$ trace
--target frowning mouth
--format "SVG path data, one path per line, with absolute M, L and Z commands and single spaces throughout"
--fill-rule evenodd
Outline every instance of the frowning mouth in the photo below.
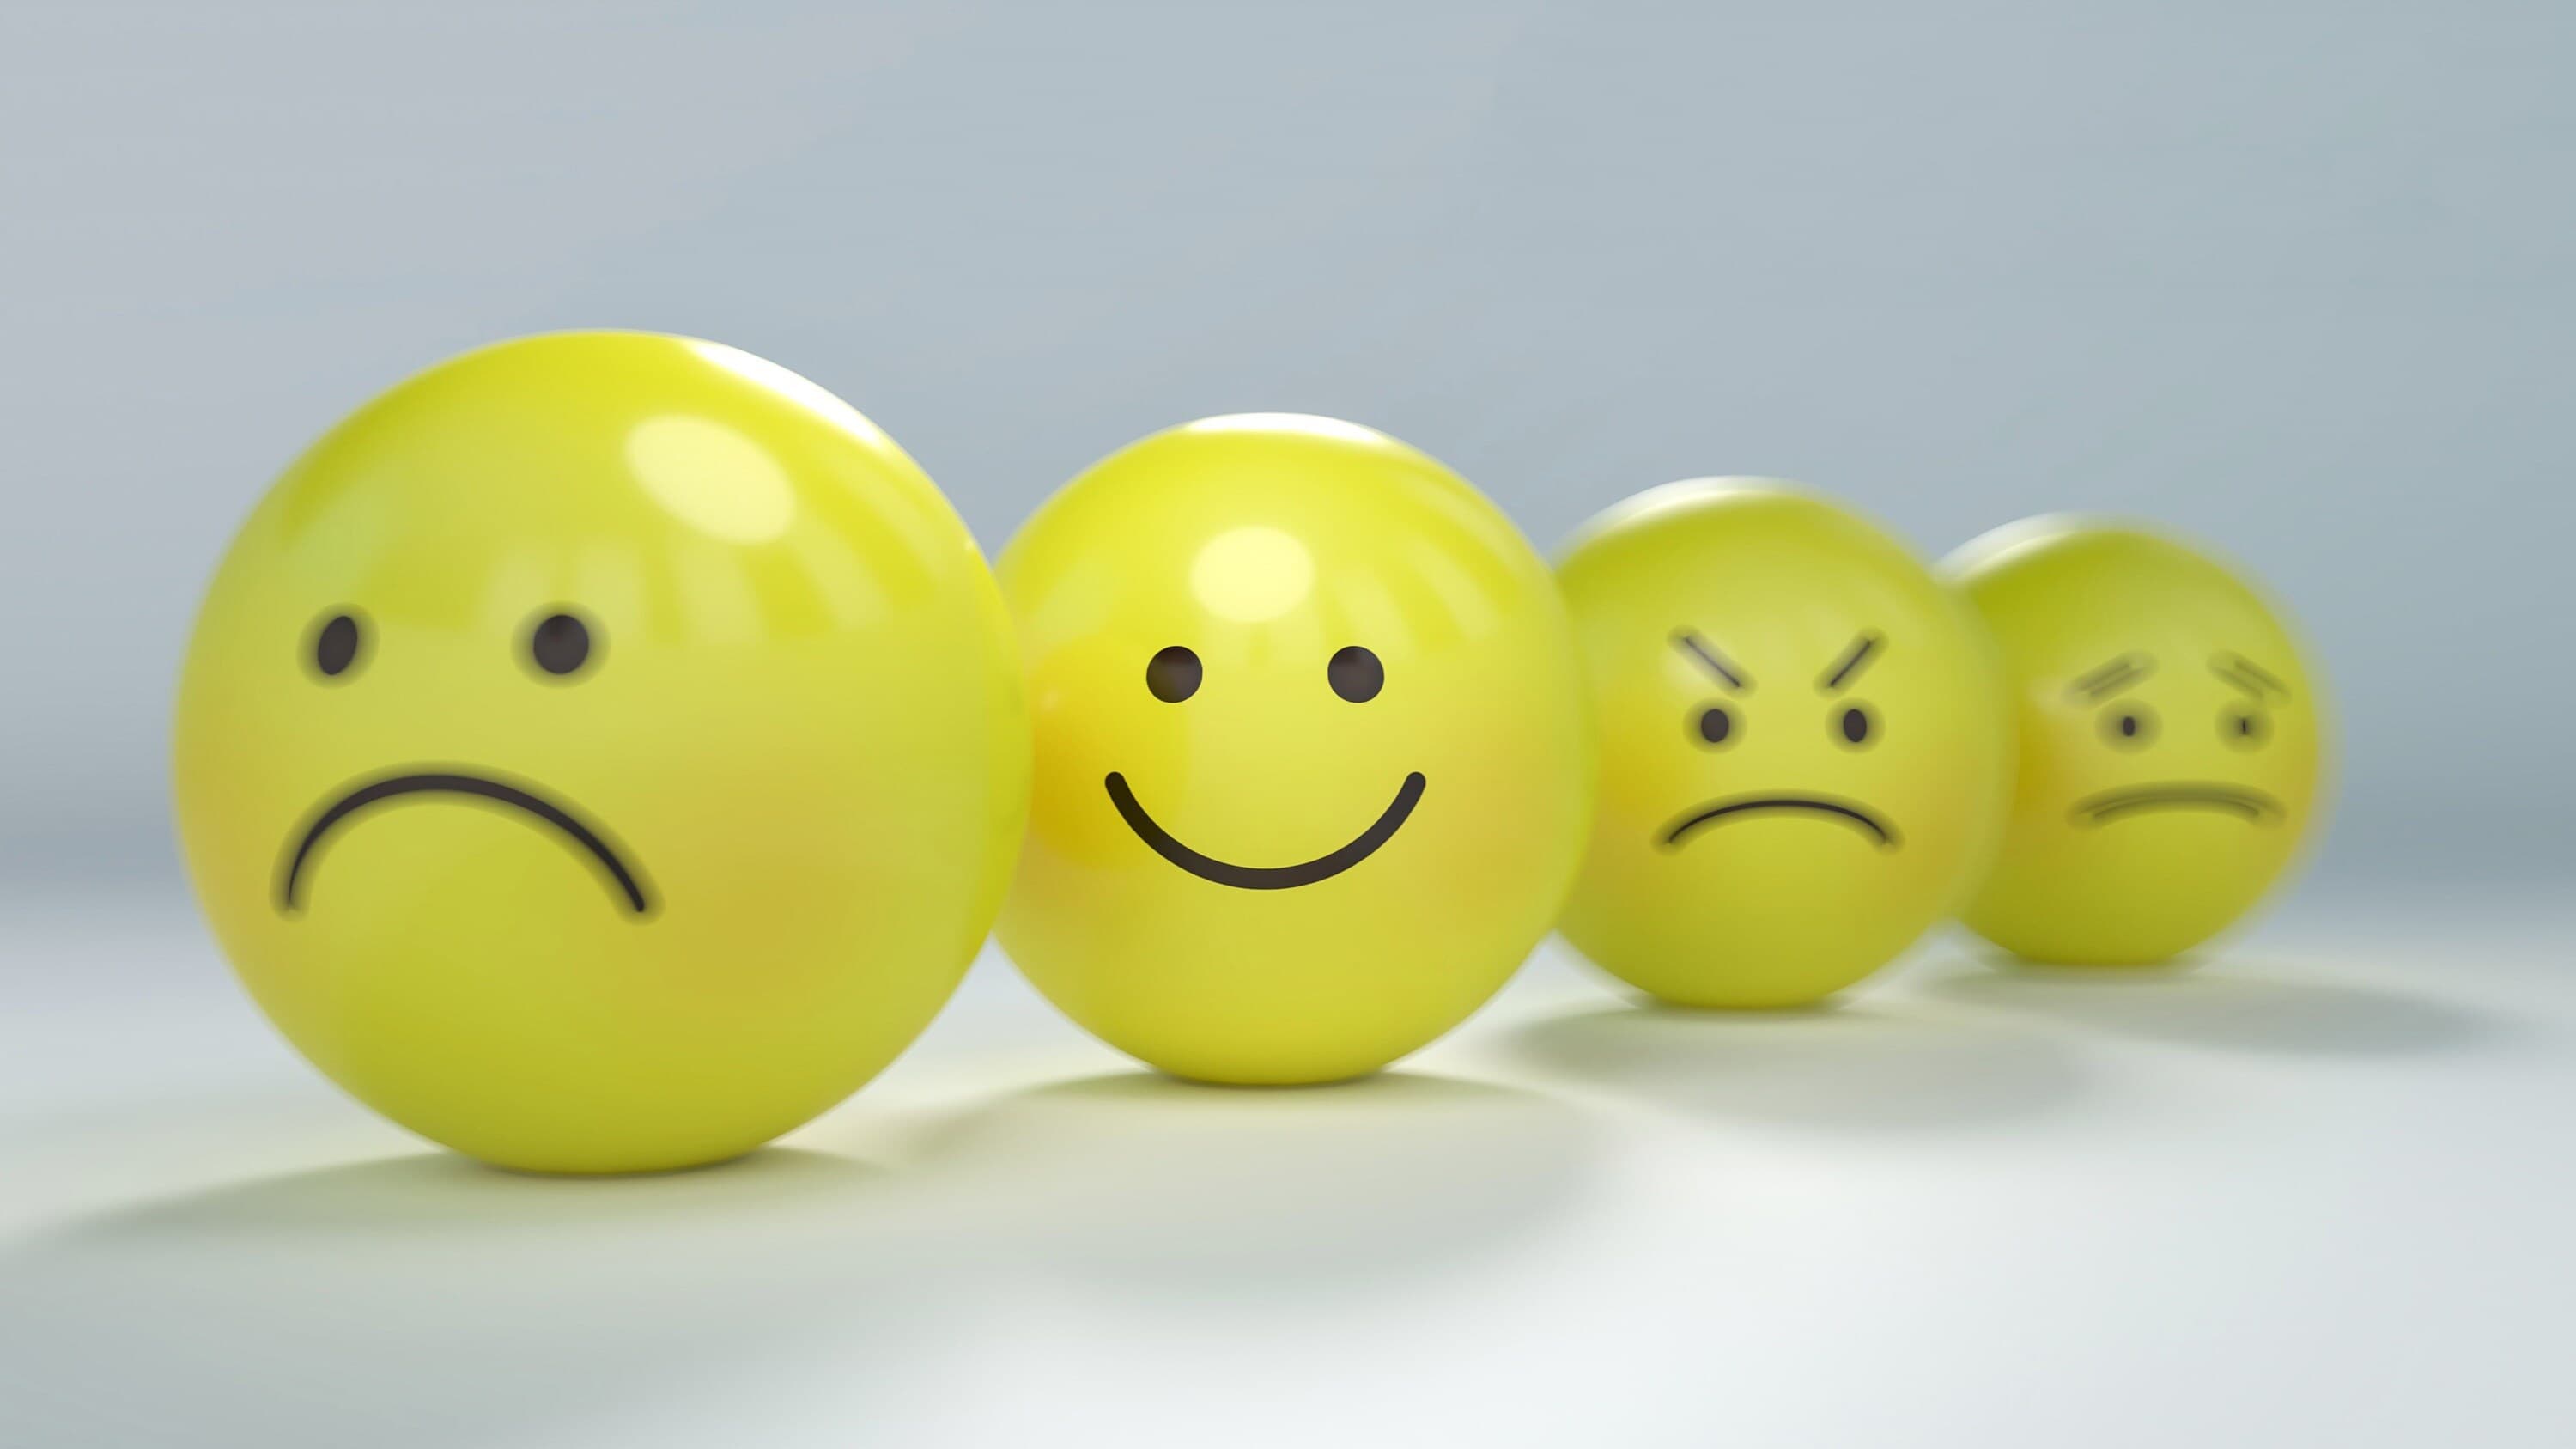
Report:
M 546 825 L 587 854 L 637 917 L 649 916 L 653 905 L 642 882 L 604 835 L 565 808 L 523 786 L 481 774 L 445 770 L 394 774 L 356 784 L 316 812 L 300 832 L 278 872 L 278 909 L 285 914 L 298 914 L 305 869 L 327 836 L 357 813 L 415 797 L 444 796 L 518 813 Z
M 2279 821 L 2287 812 L 2275 797 L 2246 787 L 2204 782 L 2177 782 L 2101 792 L 2076 801 L 2069 814 L 2075 824 L 2101 826 L 2134 814 L 2163 810 L 2205 810 L 2231 814 L 2253 822 Z
M 1858 802 L 1808 795 L 1763 795 L 1730 798 L 1711 803 L 1678 819 L 1662 833 L 1662 845 L 1668 849 L 1678 848 L 1688 836 L 1700 829 L 1759 814 L 1782 812 L 1808 812 L 1841 821 L 1873 837 L 1881 849 L 1896 850 L 1901 843 L 1894 826 Z
M 1113 804 L 1129 828 L 1165 860 L 1198 877 L 1218 884 L 1247 889 L 1284 889 L 1316 883 L 1342 873 L 1369 857 L 1392 837 L 1405 822 L 1423 794 L 1427 783 L 1421 772 L 1408 773 L 1391 803 L 1365 831 L 1342 847 L 1303 863 L 1272 867 L 1243 866 L 1209 857 L 1183 844 L 1151 818 L 1119 771 L 1106 775 L 1104 784 Z

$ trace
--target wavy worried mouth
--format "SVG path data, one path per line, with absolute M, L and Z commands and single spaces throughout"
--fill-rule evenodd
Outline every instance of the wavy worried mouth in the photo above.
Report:
M 1112 771 L 1105 778 L 1105 787 L 1115 807 L 1130 829 L 1165 860 L 1198 877 L 1218 884 L 1247 889 L 1285 889 L 1316 883 L 1339 874 L 1362 862 L 1388 841 L 1405 822 L 1423 794 L 1427 783 L 1421 772 L 1408 773 L 1391 803 L 1365 831 L 1343 846 L 1327 854 L 1299 864 L 1271 867 L 1244 866 L 1212 858 L 1183 844 L 1151 818 L 1120 773 Z
M 1703 828 L 1759 814 L 1786 812 L 1807 812 L 1838 820 L 1872 836 L 1882 849 L 1897 849 L 1901 843 L 1893 825 L 1858 803 L 1819 796 L 1795 795 L 1763 795 L 1730 798 L 1712 803 L 1678 819 L 1663 834 L 1662 843 L 1667 849 L 1680 847 L 1686 837 Z
M 2207 810 L 2236 815 L 2251 822 L 2277 821 L 2285 815 L 2285 809 L 2275 797 L 2249 788 L 2215 783 L 2179 782 L 2107 791 L 2080 799 L 2070 808 L 2070 817 L 2076 824 L 2103 825 L 2134 814 L 2163 810 Z
M 420 796 L 453 796 L 501 807 L 539 821 L 588 854 L 638 918 L 649 914 L 652 908 L 645 887 L 617 850 L 600 833 L 567 810 L 524 787 L 483 775 L 450 770 L 406 773 L 378 778 L 352 787 L 311 817 L 279 872 L 278 901 L 280 911 L 292 915 L 300 910 L 299 889 L 315 852 L 334 829 L 358 813 L 392 802 Z

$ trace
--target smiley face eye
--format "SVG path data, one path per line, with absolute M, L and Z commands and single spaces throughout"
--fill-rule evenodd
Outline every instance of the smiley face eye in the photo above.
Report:
M 528 639 L 528 653 L 535 665 L 548 676 L 569 677 L 584 668 L 595 652 L 591 630 L 581 619 L 569 613 L 557 612 L 544 617 L 535 624 Z
M 2153 738 L 2157 729 L 2156 717 L 2148 707 L 2141 703 L 2131 702 L 2113 706 L 2100 716 L 2100 729 L 2106 741 L 2116 747 L 2126 749 L 2144 748 Z
M 314 633 L 311 643 L 311 658 L 313 666 L 322 677 L 334 679 L 341 677 L 355 664 L 364 642 L 363 627 L 354 613 L 343 611 L 327 617 Z
M 2233 709 L 2222 712 L 2219 722 L 2219 731 L 2224 742 L 2238 749 L 2257 749 L 2267 741 L 2270 730 L 2268 716 L 2258 711 Z
M 1147 688 L 1156 698 L 1167 703 L 1179 703 L 1191 697 L 1199 689 L 1203 676 L 1203 667 L 1197 655 L 1186 647 L 1174 645 L 1161 649 L 1150 658 L 1146 671 Z
M 1724 746 L 1732 740 L 1736 732 L 1735 722 L 1730 711 L 1722 706 L 1711 705 L 1699 712 L 1693 720 L 1693 727 L 1698 738 L 1705 744 L 1712 747 Z
M 1328 680 L 1333 691 L 1343 700 L 1354 703 L 1364 703 L 1376 697 L 1383 687 L 1385 677 L 1382 663 L 1372 651 L 1353 644 L 1336 651 L 1328 661 Z
M 1856 703 L 1844 709 L 1836 719 L 1835 726 L 1839 739 L 1849 747 L 1862 748 L 1873 742 L 1879 732 L 1875 718 L 1866 706 Z

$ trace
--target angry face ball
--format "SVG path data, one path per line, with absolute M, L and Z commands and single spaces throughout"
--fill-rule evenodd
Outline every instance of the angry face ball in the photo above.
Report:
M 2218 562 L 2144 529 L 2044 517 L 2005 527 L 1964 546 L 1946 565 L 2000 645 L 2019 740 L 2019 767 L 2002 851 L 1991 877 L 1963 915 L 1968 926 L 2021 957 L 2076 965 L 2161 962 L 2206 940 L 2248 912 L 2290 865 L 2319 811 L 2323 703 L 2295 636 L 2256 590 Z
M 594 1172 L 671 1168 L 734 1156 L 812 1117 L 867 1080 L 911 1040 L 951 991 L 997 908 L 1024 815 L 1027 727 L 1000 598 L 969 536 L 930 481 L 880 430 L 818 386 L 732 348 L 677 337 L 608 333 L 541 336 L 468 353 L 397 385 L 334 428 L 281 477 L 233 542 L 209 590 L 186 658 L 176 717 L 176 816 L 194 888 L 223 948 L 270 1019 L 327 1075 L 400 1125 L 485 1161 L 532 1170 Z
M 1558 572 L 1588 670 L 1604 764 L 1582 873 L 1560 928 L 1567 941 L 1616 976 L 1662 999 L 1707 1007 L 1778 1007 L 1816 1001 L 1876 971 L 1953 908 L 1988 856 L 2000 804 L 2007 747 L 1989 653 L 1972 620 L 1905 548 L 1865 521 L 1807 494 L 1756 482 L 1720 479 L 1676 483 L 1633 497 L 1589 522 L 1570 545 Z
M 1093 467 L 1052 498 L 1005 550 L 998 573 L 1020 631 L 1038 744 L 1030 833 L 997 933 L 1006 951 L 1035 985 L 1080 1025 L 1147 1063 L 1186 1077 L 1237 1083 L 1310 1083 L 1364 1074 L 1426 1043 L 1468 1015 L 1503 983 L 1548 928 L 1574 867 L 1589 790 L 1590 758 L 1567 625 L 1544 565 L 1493 506 L 1431 458 L 1371 430 L 1315 417 L 1216 418 L 1146 438 Z

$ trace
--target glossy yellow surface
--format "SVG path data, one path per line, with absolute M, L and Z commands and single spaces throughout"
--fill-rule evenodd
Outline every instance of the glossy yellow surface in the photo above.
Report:
M 1559 928 L 1569 943 L 1616 976 L 1665 1000 L 1705 1007 L 1780 1007 L 1817 1001 L 1876 971 L 1955 907 L 1991 854 L 2008 754 L 1990 653 L 1973 622 L 1910 551 L 1868 522 L 1821 499 L 1766 480 L 1708 479 L 1665 485 L 1622 502 L 1587 523 L 1568 547 L 1558 572 L 1588 671 L 1603 758 L 1599 799 L 1581 876 Z
M 595 1173 L 679 1167 L 735 1156 L 825 1110 L 892 1060 L 947 998 L 997 910 L 1022 823 L 1029 742 L 1016 665 L 998 592 L 969 535 L 926 475 L 872 423 L 812 383 L 735 349 L 685 338 L 600 333 L 539 336 L 467 353 L 405 381 L 356 411 L 287 470 L 238 534 L 207 595 L 186 660 L 176 719 L 176 816 L 198 899 L 244 983 L 283 1033 L 326 1074 L 390 1119 L 462 1152 L 517 1169 Z
M 1967 924 L 2003 948 L 2029 959 L 2077 965 L 2161 962 L 2210 938 L 2251 909 L 2290 865 L 2320 813 L 2322 697 L 2298 642 L 2263 596 L 2220 563 L 2148 531 L 2069 518 L 2039 518 L 2002 528 L 1965 546 L 1945 564 L 1999 642 L 2017 725 L 2019 766 L 2006 836 L 1993 874 L 1963 916 Z
M 1071 1018 L 1118 1048 L 1180 1076 L 1236 1083 L 1313 1083 L 1366 1073 L 1430 1041 L 1469 1014 L 1505 981 L 1547 929 L 1574 869 L 1592 768 L 1567 626 L 1544 564 L 1494 507 L 1431 458 L 1366 428 L 1324 419 L 1267 415 L 1211 419 L 1148 437 L 1094 466 L 1051 499 L 1003 552 L 998 571 L 1020 631 L 1038 743 L 1029 837 L 997 933 L 1011 959 Z

